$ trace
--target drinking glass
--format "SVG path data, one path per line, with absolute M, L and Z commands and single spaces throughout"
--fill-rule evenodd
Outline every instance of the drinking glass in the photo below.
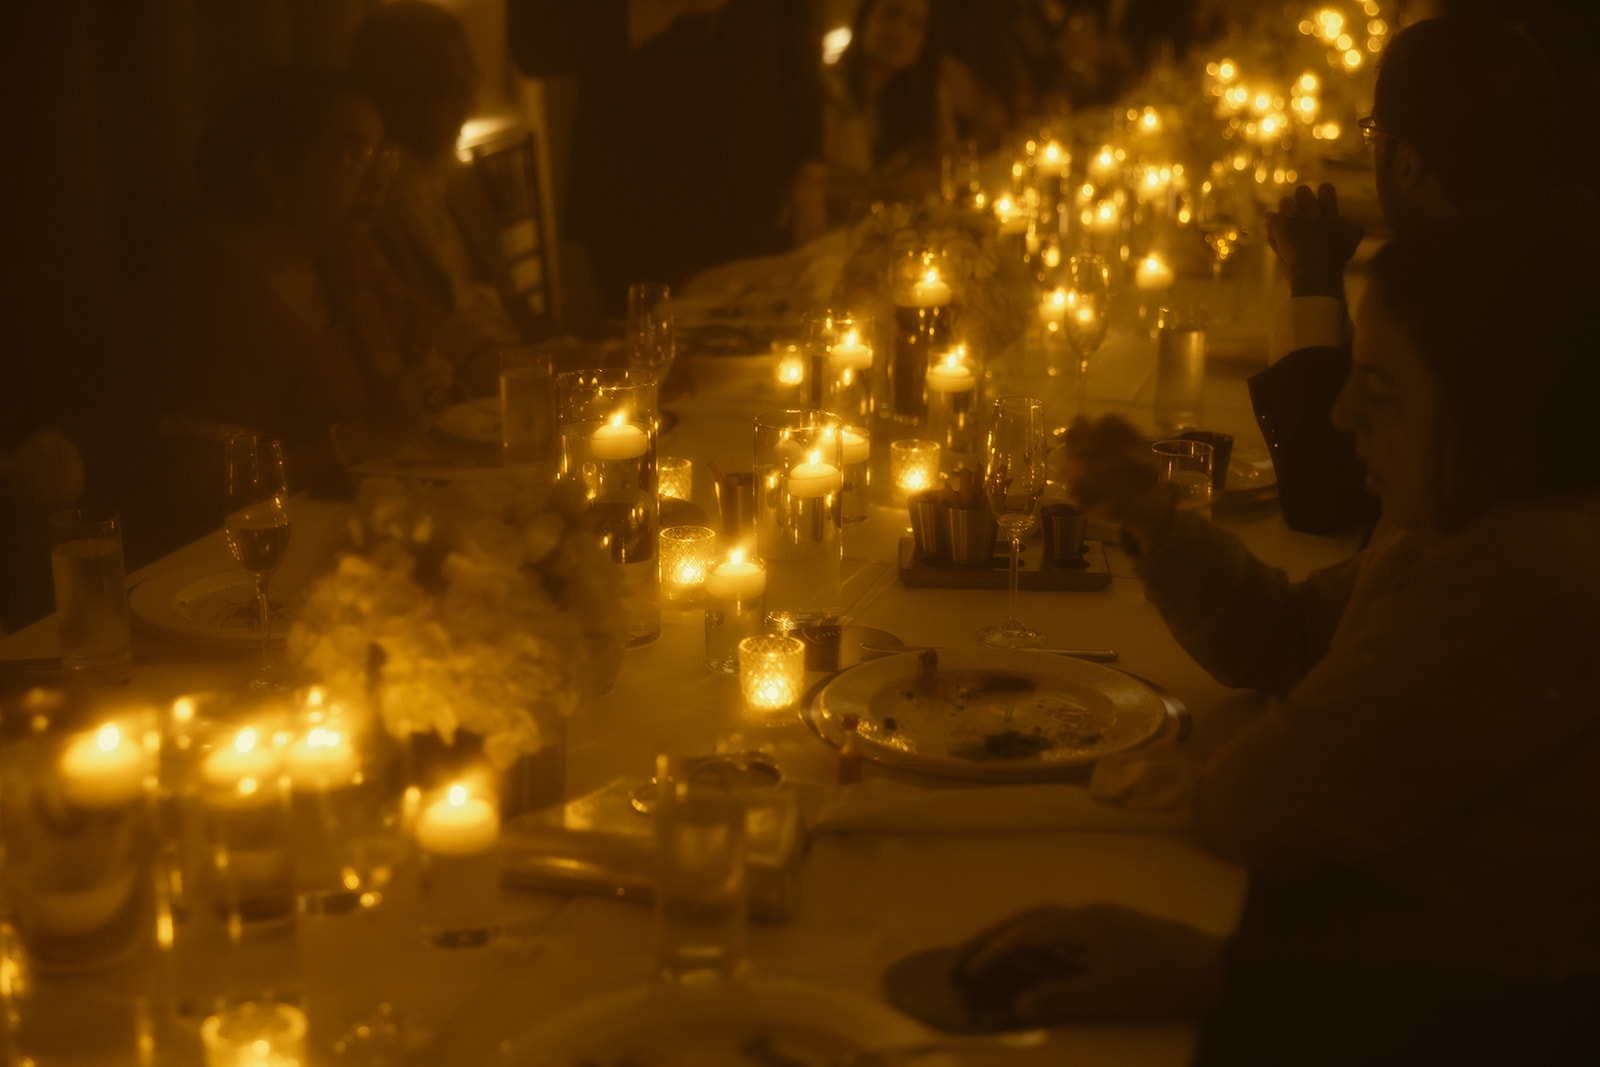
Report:
M 1089 361 L 1105 339 L 1109 307 L 1109 271 L 1103 256 L 1080 254 L 1069 257 L 1065 290 L 1065 308 L 1061 329 L 1079 364 L 1079 411 L 1084 414 L 1087 408 L 1087 377 Z
M 1157 462 L 1159 481 L 1174 486 L 1177 510 L 1194 512 L 1209 519 L 1211 515 L 1215 453 L 1213 446 L 1206 442 L 1182 439 L 1156 441 L 1152 446 Z
M 1021 541 L 1033 528 L 1040 496 L 1046 484 L 1046 451 L 1042 400 L 1029 397 L 1004 397 L 994 402 L 987 446 L 985 496 L 1001 530 L 1011 541 L 1007 621 L 978 630 L 978 639 L 986 645 L 1017 648 L 1035 647 L 1043 643 L 1047 635 L 1029 628 L 1018 620 L 1018 578 Z
M 627 349 L 628 366 L 636 379 L 659 384 L 666 380 L 675 357 L 674 327 L 669 285 L 657 282 L 638 282 L 630 285 L 628 296 Z
M 120 516 L 108 509 L 75 509 L 51 515 L 51 565 L 60 636 L 63 668 L 76 677 L 109 682 L 126 681 L 132 666 L 128 600 L 125 585 Z
M 1202 183 L 1196 211 L 1196 224 L 1212 254 L 1212 281 L 1218 292 L 1216 306 L 1221 306 L 1221 289 L 1224 264 L 1236 255 L 1249 238 L 1248 228 L 1245 221 L 1254 204 L 1236 186 L 1225 165 L 1214 165 L 1209 179 Z M 1240 309 L 1241 293 L 1236 290 L 1233 304 L 1236 318 Z
M 661 756 L 658 760 L 656 805 L 653 812 L 657 859 L 656 918 L 658 969 L 664 981 L 679 984 L 706 984 L 737 977 L 744 970 L 747 939 L 747 797 L 734 783 L 698 774 L 690 775 L 682 764 Z
M 262 629 L 262 671 L 250 682 L 251 688 L 264 688 L 275 684 L 270 669 L 270 627 L 269 578 L 280 564 L 288 546 L 290 530 L 284 463 L 281 445 L 277 439 L 246 433 L 230 438 L 227 448 L 226 516 L 224 527 L 227 541 L 235 558 L 254 576 Z

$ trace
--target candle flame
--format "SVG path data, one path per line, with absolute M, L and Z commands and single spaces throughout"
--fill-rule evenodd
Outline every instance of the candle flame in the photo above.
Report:
M 468 792 L 465 786 L 457 784 L 450 787 L 447 794 L 447 802 L 454 807 L 459 807 L 464 806 L 468 797 Z
M 1054 305 L 1058 307 L 1064 306 L 1067 301 L 1067 294 L 1063 289 L 1058 289 L 1053 292 L 1051 299 Z
M 929 285 L 938 283 L 939 279 L 937 270 L 931 269 L 926 272 L 925 281 Z
M 845 336 L 843 343 L 847 346 L 854 346 L 858 345 L 858 336 L 856 331 L 852 329 Z
M 121 744 L 121 735 L 119 729 L 113 724 L 107 724 L 100 729 L 97 735 L 96 744 L 100 750 L 108 753 L 113 751 Z
M 619 412 L 613 415 L 610 420 L 610 426 L 615 429 L 620 429 L 626 424 L 626 418 L 624 414 Z
M 247 796 L 252 795 L 258 791 L 259 785 L 258 781 L 253 777 L 246 777 L 239 780 L 237 787 L 238 792 L 242 795 Z
M 173 704 L 173 717 L 176 722 L 183 723 L 192 720 L 195 710 L 194 702 L 189 697 L 180 697 Z
M 252 729 L 241 730 L 236 737 L 235 744 L 236 751 L 243 753 L 250 752 L 255 747 L 257 740 L 256 732 Z
M 1152 254 L 1146 258 L 1144 266 L 1151 271 L 1159 270 L 1161 263 L 1158 256 Z
M 820 450 L 814 450 L 809 453 L 808 458 L 808 464 L 814 466 L 819 464 L 821 459 L 821 454 Z
M 736 565 L 744 563 L 744 553 L 743 549 L 736 548 L 730 552 L 728 560 L 729 564 Z
M 958 350 L 952 350 L 946 354 L 944 361 L 945 368 L 952 369 L 956 369 L 960 367 L 962 362 L 962 352 Z
M 321 706 L 324 701 L 324 693 L 321 687 L 314 686 L 309 689 L 306 699 L 307 706 L 315 708 Z
M 334 747 L 340 743 L 341 736 L 338 732 L 327 730 L 323 728 L 317 728 L 310 731 L 307 737 L 307 747 Z

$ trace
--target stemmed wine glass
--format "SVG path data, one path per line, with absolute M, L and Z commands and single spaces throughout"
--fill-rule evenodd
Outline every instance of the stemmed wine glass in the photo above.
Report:
M 1213 165 L 1210 177 L 1202 183 L 1196 216 L 1196 225 L 1212 254 L 1212 271 L 1213 285 L 1220 294 L 1224 264 L 1236 256 L 1249 237 L 1240 206 L 1240 194 L 1224 165 Z M 1236 317 L 1241 296 L 1236 293 L 1235 302 Z
M 290 531 L 283 454 L 279 440 L 245 432 L 228 440 L 225 535 L 234 557 L 254 576 L 262 629 L 262 671 L 250 682 L 252 688 L 268 688 L 276 683 L 270 668 L 270 607 L 268 593 L 269 578 L 281 562 L 287 548 Z
M 1020 542 L 1033 528 L 1039 499 L 1046 483 L 1046 451 L 1042 400 L 1029 397 L 1003 397 L 994 402 L 986 455 L 985 496 L 1002 532 L 1011 540 L 1007 621 L 978 630 L 977 638 L 984 644 L 999 647 L 1026 648 L 1041 645 L 1047 636 L 1026 626 L 1017 619 Z
M 1067 266 L 1065 305 L 1062 329 L 1068 344 L 1079 360 L 1079 412 L 1087 413 L 1087 374 L 1090 359 L 1105 339 L 1109 308 L 1109 271 L 1105 261 L 1100 255 L 1078 254 L 1070 257 Z

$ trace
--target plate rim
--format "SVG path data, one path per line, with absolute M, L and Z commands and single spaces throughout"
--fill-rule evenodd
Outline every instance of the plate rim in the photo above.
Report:
M 1051 661 L 1050 666 L 1064 673 L 1081 672 L 1111 680 L 1139 692 L 1152 711 L 1150 729 L 1121 747 L 1088 756 L 1051 760 L 982 762 L 912 753 L 866 741 L 861 747 L 863 756 L 886 768 L 949 779 L 1011 783 L 1059 780 L 1079 777 L 1102 758 L 1130 751 L 1161 735 L 1170 712 L 1168 701 L 1149 683 L 1126 672 L 1084 660 L 1044 652 L 974 646 L 959 646 L 938 649 L 943 654 L 977 655 L 1010 663 L 1003 669 L 1037 673 L 1040 659 Z M 803 713 L 820 739 L 838 748 L 846 737 L 839 723 L 826 713 L 826 699 L 830 690 L 862 669 L 879 665 L 874 672 L 888 669 L 892 663 L 909 663 L 922 653 L 916 650 L 869 660 L 836 675 L 821 685 Z
M 492 444 L 498 446 L 502 443 L 498 430 L 492 439 L 484 435 L 475 435 L 462 432 L 459 428 L 452 428 L 445 423 L 452 411 L 479 408 L 487 402 L 493 401 L 495 409 L 499 407 L 497 398 L 481 397 L 470 400 L 462 401 L 446 408 L 435 417 L 434 425 L 442 433 L 458 440 L 476 444 Z
M 168 610 L 183 589 L 210 578 L 227 576 L 237 570 L 241 581 L 250 582 L 250 576 L 237 563 L 231 566 L 218 562 L 197 562 L 192 564 L 154 573 L 130 587 L 128 594 L 130 619 L 141 632 L 153 637 L 174 642 L 222 649 L 259 648 L 263 642 L 259 633 L 237 633 L 187 622 L 174 614 L 153 615 L 146 609 L 158 606 Z M 274 649 L 284 644 L 288 626 L 276 627 L 268 642 Z

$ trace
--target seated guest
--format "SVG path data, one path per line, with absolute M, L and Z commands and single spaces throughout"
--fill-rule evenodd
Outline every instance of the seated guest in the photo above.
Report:
M 280 68 L 257 77 L 239 93 L 203 138 L 198 162 L 206 201 L 154 268 L 134 311 L 149 373 L 151 404 L 168 445 L 174 436 L 216 442 L 238 427 L 282 438 L 291 489 L 338 493 L 346 487 L 346 465 L 394 451 L 427 430 L 430 401 L 446 399 L 456 370 L 486 353 L 486 339 L 462 321 L 432 310 L 392 274 L 357 224 L 381 192 L 383 123 L 376 110 L 342 74 L 306 68 Z M 214 527 L 220 515 L 193 496 L 210 488 L 163 476 L 161 488 L 190 501 L 196 510 L 188 532 Z M 220 453 L 204 449 L 188 461 L 212 463 Z
M 856 10 L 850 43 L 824 78 L 824 158 L 830 169 L 830 197 L 839 215 L 851 199 L 917 198 L 937 189 L 941 158 L 961 138 L 983 134 L 985 140 L 1005 120 L 996 114 L 998 106 L 961 63 L 943 52 L 936 9 L 926 0 L 863 0 Z
M 1524 212 L 1465 217 L 1440 228 L 1414 226 L 1377 253 L 1356 322 L 1352 370 L 1333 415 L 1354 440 L 1384 514 L 1378 538 L 1357 558 L 1296 583 L 1252 556 L 1236 537 L 1176 508 L 1148 463 L 1149 447 L 1120 419 L 1072 427 L 1062 463 L 1077 496 L 1121 529 L 1151 598 L 1179 642 L 1218 680 L 1274 695 L 1265 715 L 1209 755 L 1196 786 L 1194 810 L 1199 835 L 1253 875 L 1249 904 L 1224 957 L 1195 932 L 1112 910 L 1030 912 L 973 944 L 965 981 L 1011 981 L 1009 1008 L 1020 1022 L 1200 1011 L 1218 979 L 1222 987 L 1201 1039 L 1204 1064 L 1557 1063 L 1544 1055 L 1579 1037 L 1593 1050 L 1589 1018 L 1600 984 L 1600 587 L 1600 444 L 1588 417 L 1600 380 L 1585 297 L 1600 286 L 1594 219 Z
M 1419 22 L 1394 37 L 1381 60 L 1370 123 L 1363 131 L 1373 150 L 1383 220 L 1396 231 L 1502 199 L 1528 203 L 1561 194 L 1567 177 L 1564 136 L 1550 125 L 1561 112 L 1549 66 L 1533 44 L 1511 26 L 1483 17 L 1453 16 Z M 1376 513 L 1376 501 L 1364 488 L 1350 438 L 1331 427 L 1328 413 L 1350 367 L 1343 273 L 1361 238 L 1361 227 L 1341 216 L 1333 187 L 1325 184 L 1317 194 L 1304 186 L 1266 218 L 1268 233 L 1291 285 L 1291 300 L 1280 309 L 1269 352 L 1271 366 L 1249 381 L 1253 404 L 1276 469 L 1283 514 L 1290 527 L 1316 534 L 1369 525 Z
M 472 108 L 477 72 L 464 29 L 456 16 L 438 6 L 418 0 L 397 0 L 371 9 L 356 32 L 351 53 L 351 73 L 381 111 L 390 141 L 399 148 L 399 165 L 373 224 L 373 237 L 398 276 L 437 306 L 463 316 L 490 338 L 509 344 L 536 337 L 541 329 L 524 302 L 518 298 L 500 249 L 495 219 L 474 174 L 454 154 L 457 138 Z

